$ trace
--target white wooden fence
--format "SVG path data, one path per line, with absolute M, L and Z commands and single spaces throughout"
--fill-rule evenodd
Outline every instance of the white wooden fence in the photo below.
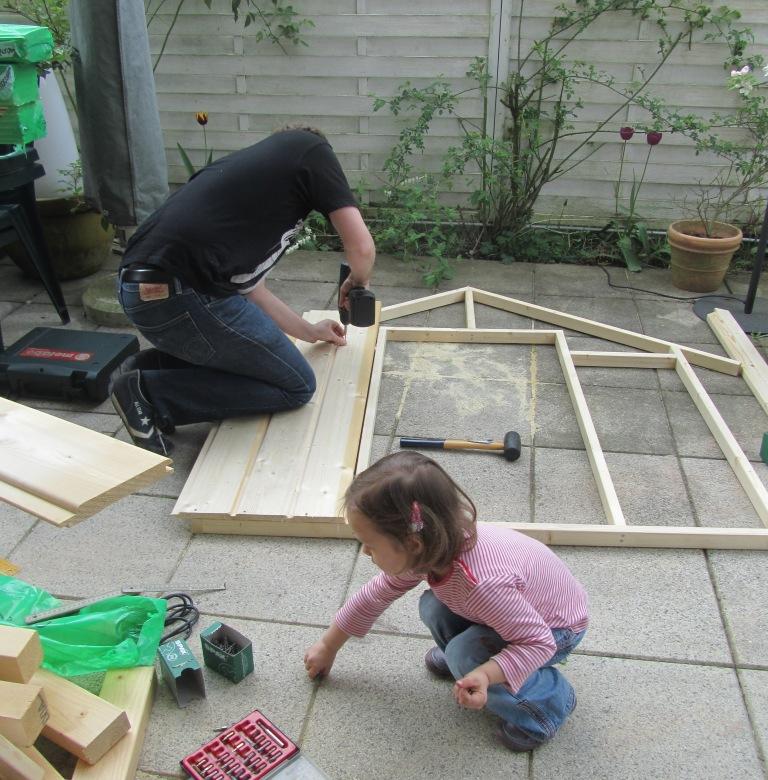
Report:
M 391 96 L 404 81 L 423 86 L 442 76 L 459 90 L 475 86 L 465 74 L 474 57 L 486 57 L 500 83 L 516 65 L 519 32 L 523 52 L 547 31 L 559 0 L 333 0 L 293 0 L 294 9 L 316 25 L 302 33 L 309 46 L 289 47 L 286 55 L 274 43 L 254 41 L 254 28 L 234 22 L 228 0 L 215 0 L 210 11 L 201 0 L 186 0 L 155 72 L 171 182 L 178 185 L 187 177 L 175 144 L 179 141 L 197 164 L 204 158 L 202 129 L 195 121 L 195 111 L 208 111 L 207 143 L 217 156 L 255 142 L 285 123 L 306 122 L 322 128 L 329 137 L 351 182 L 371 192 L 382 189 L 381 167 L 403 123 L 385 110 L 374 112 L 372 95 Z M 600 137 L 602 145 L 587 161 L 545 188 L 537 206 L 541 216 L 570 222 L 604 218 L 615 210 L 614 189 L 624 146 L 622 202 L 626 202 L 633 174 L 639 179 L 649 148 L 640 134 L 624 145 L 617 134 L 620 126 L 644 120 L 641 110 L 631 109 L 616 117 Z M 725 45 L 698 41 L 689 49 L 681 46 L 657 76 L 650 90 L 678 108 L 707 114 L 735 106 L 736 95 L 726 89 Z M 662 221 L 683 215 L 697 182 L 712 180 L 717 170 L 717 160 L 695 156 L 687 139 L 669 134 L 652 150 L 638 204 L 639 214 Z M 601 19 L 587 35 L 569 48 L 571 58 L 585 60 L 627 84 L 658 61 L 658 32 L 649 24 L 623 13 Z M 456 120 L 441 117 L 434 122 L 428 148 L 418 167 L 434 171 L 440 166 L 442 153 L 462 137 Z M 600 87 L 587 87 L 581 92 L 584 103 L 575 130 L 588 130 L 618 105 L 615 96 Z M 768 56 L 768 0 L 731 0 L 755 35 L 755 49 Z M 167 2 L 149 27 L 151 51 L 158 54 L 177 4 Z M 458 105 L 461 115 L 476 120 L 482 115 L 482 102 L 477 92 L 467 92 Z M 461 201 L 476 183 L 465 178 L 457 182 L 449 198 Z M 495 115 L 497 135 L 503 132 L 504 109 Z M 562 141 L 557 154 L 567 154 L 574 142 Z

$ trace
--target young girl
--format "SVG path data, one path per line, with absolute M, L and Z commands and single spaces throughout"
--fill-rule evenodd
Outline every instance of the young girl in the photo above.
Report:
M 476 710 L 486 707 L 500 718 L 498 735 L 505 746 L 514 751 L 529 751 L 551 739 L 577 705 L 573 687 L 554 666 L 565 658 L 581 640 L 588 625 L 587 594 L 562 561 L 543 544 L 513 530 L 495 526 L 477 525 L 475 504 L 436 462 L 416 452 L 405 451 L 388 455 L 360 474 L 349 487 L 345 499 L 346 516 L 363 550 L 382 571 L 346 602 L 322 638 L 305 652 L 305 666 L 311 678 L 328 674 L 341 647 L 350 636 L 363 637 L 389 604 L 425 579 L 431 588 L 422 594 L 418 611 L 437 644 L 424 657 L 428 670 L 439 677 L 456 679 L 452 692 L 459 705 Z

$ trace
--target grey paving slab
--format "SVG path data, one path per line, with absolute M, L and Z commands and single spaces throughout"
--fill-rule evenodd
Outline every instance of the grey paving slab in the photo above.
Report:
M 539 300 L 539 296 L 567 296 L 613 298 L 632 298 L 632 290 L 614 289 L 608 285 L 606 275 L 600 268 L 593 266 L 558 264 L 535 264 L 535 284 L 536 302 L 547 306 Z M 620 268 L 610 268 L 611 280 L 618 285 L 627 285 L 628 271 Z
M 757 742 L 761 749 L 764 756 L 768 754 L 768 671 L 740 670 L 739 675 L 745 698 L 753 723 Z
M 415 286 L 410 287 L 400 286 L 386 286 L 372 283 L 371 288 L 382 307 L 389 306 L 418 299 L 432 295 L 431 288 Z M 385 324 L 402 325 L 416 325 L 417 321 L 408 318 L 413 317 L 425 319 L 425 314 L 416 314 L 387 321 Z
M 409 380 L 405 375 L 395 374 L 382 374 L 379 398 L 374 426 L 374 432 L 379 435 L 393 435 L 402 406 L 409 387 Z
M 674 436 L 678 453 L 682 456 L 723 458 L 723 453 L 688 393 L 665 392 L 662 395 Z M 758 460 L 763 434 L 766 429 L 765 413 L 753 396 L 742 396 L 710 394 L 710 398 L 746 456 L 749 460 Z
M 700 550 L 574 548 L 558 547 L 557 551 L 586 589 L 590 603 L 590 628 L 580 646 L 582 650 L 603 655 L 620 655 L 664 660 L 668 659 L 714 663 L 731 663 L 731 657 L 704 555 Z
M 3 318 L 2 324 L 3 336 L 4 341 L 10 344 L 27 334 L 33 327 L 54 327 L 72 330 L 83 330 L 91 327 L 85 318 L 81 308 L 73 306 L 68 308 L 71 320 L 69 324 L 64 327 L 53 305 L 38 303 L 28 303 L 18 308 Z
M 540 306 L 568 314 L 636 332 L 642 332 L 640 319 L 637 312 L 635 302 L 630 298 L 590 298 L 582 296 L 557 296 L 537 294 L 535 298 L 535 303 Z M 548 329 L 554 326 L 537 319 L 535 325 L 536 329 Z M 579 331 L 565 329 L 566 334 L 576 335 Z
M 92 413 L 68 410 L 52 409 L 47 411 L 52 415 L 89 429 L 111 436 L 123 427 L 122 421 L 116 414 L 102 413 Z
M 606 461 L 623 513 L 629 525 L 694 526 L 695 522 L 679 463 L 676 457 L 617 453 L 606 453 Z M 605 516 L 590 465 L 585 451 L 540 448 L 536 448 L 536 492 L 535 521 L 545 523 L 568 523 L 601 524 L 606 522 Z
M 636 368 L 613 368 L 577 367 L 577 375 L 582 386 L 597 385 L 608 387 L 658 388 L 658 381 L 655 370 Z M 563 371 L 554 346 L 537 345 L 536 375 L 539 381 L 548 382 L 565 382 Z M 637 352 L 630 348 L 597 339 L 585 337 L 571 336 L 567 340 L 570 351 L 627 352 Z
M 297 281 L 288 283 L 276 280 L 267 282 L 269 290 L 295 311 L 299 314 L 311 310 L 336 310 L 336 285 L 332 280 L 325 283 L 306 281 Z
M 85 598 L 114 592 L 127 583 L 166 581 L 173 571 L 182 552 L 189 542 L 190 534 L 182 524 L 170 517 L 172 500 L 133 495 L 120 500 L 71 528 L 56 528 L 46 523 L 39 523 L 14 551 L 14 562 L 23 568 L 24 578 L 56 595 Z
M 765 586 L 765 574 L 768 569 L 768 551 L 735 551 L 712 550 L 707 553 L 710 560 L 715 584 L 722 608 L 727 628 L 733 644 L 735 660 L 739 664 L 753 664 L 768 670 L 768 655 L 766 651 L 765 637 L 768 630 L 768 593 Z
M 109 415 L 117 415 L 109 398 L 102 401 L 96 401 L 84 397 L 68 398 L 52 396 L 48 398 L 33 396 L 10 396 L 16 401 L 50 414 L 59 413 Z
M 99 276 L 95 275 L 77 279 L 59 281 L 65 301 L 67 305 L 77 307 L 81 305 L 83 293 L 87 287 L 95 281 Z M 47 292 L 42 288 L 32 299 L 32 303 L 50 304 L 51 302 Z
M 686 345 L 694 343 L 702 344 L 709 343 L 717 343 L 717 339 L 705 321 L 698 318 L 690 304 L 680 305 L 676 302 L 664 300 L 650 300 L 640 299 L 635 302 L 639 313 L 643 331 L 646 335 Z
M 680 460 L 698 520 L 698 524 L 708 527 L 745 527 L 762 528 L 763 524 L 729 464 L 723 460 L 700 458 L 681 458 Z M 755 463 L 754 468 L 758 477 L 768 488 L 768 469 L 763 463 Z
M 476 327 L 481 328 L 524 329 L 533 329 L 533 321 L 529 318 L 486 305 L 474 303 Z
M 603 451 L 667 455 L 673 451 L 673 443 L 669 426 L 658 390 L 585 386 L 584 395 Z M 540 383 L 536 392 L 536 445 L 549 447 L 584 448 L 583 439 L 577 425 L 576 416 L 566 388 L 562 385 Z
M 0 267 L 0 289 L 2 289 L 2 296 L 5 301 L 26 302 L 31 300 L 41 293 L 47 297 L 44 286 L 40 280 L 25 276 L 15 265 L 4 265 Z
M 518 430 L 523 444 L 530 444 L 530 386 L 524 379 L 518 382 L 471 378 L 432 377 L 421 379 L 414 379 L 408 384 L 401 415 L 396 428 L 396 435 L 441 438 L 486 439 L 498 440 L 508 430 Z
M 204 665 L 198 631 L 222 619 L 215 615 L 203 614 L 188 644 L 203 668 L 207 698 L 193 701 L 181 710 L 164 681 L 160 680 L 139 764 L 142 771 L 158 773 L 163 776 L 183 777 L 178 761 L 217 735 L 216 729 L 232 725 L 256 709 L 260 710 L 291 738 L 298 741 L 313 690 L 313 684 L 306 675 L 303 664 L 303 653 L 318 637 L 320 629 L 224 618 L 224 622 L 250 639 L 253 644 L 254 672 L 235 684 Z
M 0 502 L 0 557 L 9 558 L 14 547 L 18 544 L 37 522 L 37 518 L 4 502 Z
M 431 679 L 423 664 L 423 657 L 432 640 L 371 634 L 363 640 L 351 640 L 340 652 L 330 675 L 319 687 L 301 749 L 334 780 L 387 780 L 413 778 L 505 778 L 509 780 L 523 780 L 528 777 L 528 755 L 509 753 L 493 737 L 494 719 L 486 713 L 459 709 L 453 702 L 450 683 Z
M 336 252 L 298 251 L 287 255 L 269 272 L 269 281 L 288 281 L 337 282 L 339 277 L 339 267 L 344 253 Z
M 474 261 L 470 262 L 460 260 L 454 263 L 455 273 L 451 279 L 442 281 L 438 286 L 438 291 L 461 288 L 467 286 L 515 298 L 527 297 L 533 294 L 534 286 L 534 266 L 520 263 L 514 264 L 507 264 L 491 261 Z
M 199 599 L 201 608 L 209 612 L 251 619 L 274 620 L 325 625 L 341 604 L 357 553 L 357 543 L 351 540 L 268 537 L 202 534 L 194 536 L 175 573 L 176 579 L 186 581 L 226 581 L 227 591 L 202 594 Z
M 533 780 L 615 780 L 620 777 L 629 780 L 668 780 L 674 779 L 763 780 L 764 774 L 735 673 L 730 669 L 612 658 L 578 657 L 566 665 L 566 672 L 577 690 L 579 705 L 556 739 L 533 754 L 532 775 Z
M 644 268 L 642 272 L 637 274 L 628 274 L 628 283 L 634 287 L 633 296 L 637 299 L 644 298 L 659 301 L 658 293 L 669 295 L 681 300 L 675 302 L 681 305 L 687 305 L 685 301 L 693 301 L 699 294 L 677 288 L 672 284 L 670 269 Z M 713 294 L 723 295 L 729 292 L 724 282 Z M 613 277 L 614 269 L 610 269 Z
M 1 320 L 24 304 L 23 303 L 7 301 L 0 301 L 0 320 Z

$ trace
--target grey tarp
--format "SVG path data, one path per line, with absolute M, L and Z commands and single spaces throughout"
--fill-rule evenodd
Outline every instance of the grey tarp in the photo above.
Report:
M 122 226 L 136 225 L 158 207 L 168 195 L 167 166 L 157 106 L 149 48 L 143 0 L 70 0 L 72 42 L 75 49 L 74 70 L 80 138 L 86 194 L 94 199 L 114 224 Z

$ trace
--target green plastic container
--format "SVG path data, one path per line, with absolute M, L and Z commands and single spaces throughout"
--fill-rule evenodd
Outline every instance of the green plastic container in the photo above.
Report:
M 24 62 L 33 63 L 40 62 L 50 59 L 53 53 L 53 40 L 51 31 L 46 27 L 31 25 L 7 24 L 0 24 L 0 62 Z
M 24 63 L 5 63 L 0 65 L 0 106 L 18 106 L 35 101 L 39 98 L 38 77 L 36 65 Z

